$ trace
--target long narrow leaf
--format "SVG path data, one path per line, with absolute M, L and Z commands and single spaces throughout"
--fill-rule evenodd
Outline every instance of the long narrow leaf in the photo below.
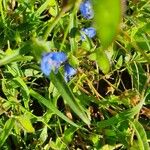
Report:
M 2 147 L 2 146 L 5 142 L 9 135 L 14 125 L 15 121 L 15 119 L 13 118 L 9 118 L 11 119 L 7 120 L 7 122 L 6 122 L 4 127 L 1 133 L 0 134 L 0 147 Z
M 148 142 L 146 133 L 142 125 L 136 120 L 137 121 L 131 122 L 131 123 L 136 133 L 138 140 L 138 146 L 139 150 L 149 150 L 150 148 Z
M 64 79 L 60 73 L 59 71 L 57 74 L 55 74 L 52 72 L 51 71 L 50 78 L 52 82 L 60 93 L 63 98 L 74 112 L 87 124 L 89 125 L 90 123 L 90 121 L 88 117 L 87 116 L 87 115 L 79 105 L 76 100 L 76 99 L 68 85 L 66 83 Z
M 34 58 L 31 56 L 25 56 L 21 55 L 19 50 L 15 50 L 12 54 L 5 56 L 1 59 L 0 60 L 0 66 L 1 66 L 14 62 L 26 61 L 30 61 Z
M 53 102 L 51 102 L 43 97 L 39 94 L 31 89 L 30 90 L 30 95 L 36 99 L 41 103 L 51 110 L 54 114 L 56 114 L 61 118 L 70 124 L 74 126 L 79 128 L 80 127 L 68 118 L 55 107 L 52 103 Z
M 123 112 L 119 114 L 118 114 L 115 116 L 107 120 L 101 121 L 97 123 L 98 128 L 102 129 L 103 128 L 108 127 L 106 126 L 111 126 L 117 123 L 131 118 L 135 116 L 140 110 L 143 104 L 143 101 L 141 101 L 138 105 L 131 109 L 127 110 L 126 110 Z

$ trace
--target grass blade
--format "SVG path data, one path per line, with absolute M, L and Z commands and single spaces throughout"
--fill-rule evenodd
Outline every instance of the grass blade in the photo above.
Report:
M 31 89 L 30 90 L 30 95 L 36 99 L 41 103 L 51 110 L 54 114 L 56 114 L 61 118 L 70 124 L 74 126 L 79 128 L 79 126 L 69 119 L 55 107 L 52 103 L 53 102 L 51 102 L 43 97 L 39 94 Z
M 14 125 L 15 121 L 15 119 L 13 118 L 9 118 L 11 119 L 7 120 L 7 122 L 6 122 L 2 131 L 0 134 L 0 147 L 2 147 L 2 146 L 8 137 Z
M 131 122 L 130 122 L 132 125 L 136 133 L 136 135 L 138 139 L 138 146 L 139 150 L 149 150 L 150 148 L 148 142 L 146 133 L 142 125 L 136 120 L 137 121 Z
M 28 61 L 30 61 L 34 58 L 31 56 L 26 56 L 20 55 L 20 51 L 19 50 L 15 50 L 14 52 L 13 50 L 13 53 L 9 55 L 4 56 L 1 60 L 0 58 L 0 66 L 6 65 L 13 62 Z
M 87 115 L 79 105 L 76 100 L 76 99 L 71 90 L 64 80 L 64 79 L 60 73 L 59 71 L 57 74 L 55 74 L 52 72 L 51 71 L 50 78 L 52 82 L 60 93 L 63 98 L 74 112 L 87 124 L 89 125 L 90 123 L 90 121 L 88 117 L 87 116 Z
M 121 113 L 116 115 L 116 116 L 110 118 L 110 119 L 98 122 L 97 124 L 98 128 L 102 129 L 103 128 L 110 126 L 111 126 L 117 123 L 131 118 L 135 116 L 140 110 L 143 104 L 143 101 L 141 101 L 138 105 L 131 109 L 125 111 Z

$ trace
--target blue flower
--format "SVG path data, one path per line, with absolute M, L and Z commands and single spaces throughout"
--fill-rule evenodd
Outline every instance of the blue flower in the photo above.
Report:
M 87 19 L 92 19 L 94 16 L 94 14 L 90 0 L 85 0 L 85 1 L 81 3 L 80 7 L 80 11 L 82 16 Z
M 50 52 L 48 53 L 43 54 L 43 56 L 41 60 L 41 69 L 43 73 L 47 76 L 49 76 L 49 75 L 52 69 L 56 74 L 58 70 L 62 63 L 64 63 L 67 59 L 67 57 L 65 53 L 61 52 Z
M 81 40 L 84 41 L 86 38 L 85 35 L 90 38 L 93 38 L 96 35 L 96 31 L 95 28 L 92 27 L 84 28 L 81 30 L 83 33 L 81 33 Z M 84 34 L 83 34 L 84 33 Z
M 77 73 L 77 70 L 73 68 L 70 64 L 66 63 L 64 67 L 65 73 L 65 77 L 64 77 L 66 82 L 68 82 L 71 78 L 73 76 Z
M 67 83 L 71 78 L 71 77 L 77 73 L 77 70 L 73 68 L 70 64 L 66 63 L 67 59 L 67 57 L 65 53 L 61 52 L 51 52 L 43 54 L 41 61 L 41 69 L 43 73 L 47 76 L 49 76 L 52 70 L 55 72 L 53 73 L 57 73 L 60 66 L 64 63 L 64 65 L 65 77 L 64 78 Z

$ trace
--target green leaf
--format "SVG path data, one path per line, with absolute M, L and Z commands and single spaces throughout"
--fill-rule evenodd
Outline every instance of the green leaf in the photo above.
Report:
M 90 60 L 95 61 L 96 61 L 96 57 L 97 58 L 95 51 L 94 53 L 91 53 L 88 57 Z
M 13 69 L 11 65 L 11 67 L 7 66 L 8 70 L 14 77 L 12 81 L 14 82 L 16 86 L 20 87 L 22 90 L 23 97 L 24 103 L 26 108 L 28 108 L 29 94 L 29 90 L 26 84 L 23 79 L 19 76 L 18 75 L 18 74 L 14 68 Z M 18 69 L 19 71 L 19 68 Z
M 54 6 L 55 4 L 55 0 L 46 0 L 38 9 L 36 12 L 36 15 L 40 15 L 43 11 L 47 9 L 48 6 Z
M 134 122 L 130 122 L 132 125 L 136 133 L 138 140 L 138 149 L 141 150 L 149 150 L 150 148 L 148 142 L 147 136 L 145 131 L 142 125 L 136 120 Z
M 89 118 L 88 118 L 86 113 L 85 113 L 83 108 L 81 107 L 77 101 L 77 99 L 73 94 L 71 90 L 67 84 L 66 83 L 64 79 L 60 73 L 59 71 L 57 74 L 55 74 L 52 72 L 51 71 L 50 78 L 52 82 L 60 93 L 63 98 L 67 103 L 70 107 L 77 115 L 79 117 L 87 124 L 88 124 L 89 126 L 90 122 Z
M 68 128 L 64 131 L 63 140 L 66 144 L 69 144 L 72 140 L 74 134 L 77 129 L 75 127 L 72 127 Z
M 51 110 L 54 114 L 56 114 L 61 118 L 70 124 L 74 126 L 79 128 L 80 127 L 68 118 L 55 107 L 52 102 L 49 101 L 51 100 L 48 100 L 43 97 L 39 94 L 31 89 L 30 90 L 30 95 L 36 99 L 41 103 Z
M 122 67 L 123 61 L 123 56 L 121 55 L 117 61 L 116 65 L 114 66 L 118 69 L 120 69 Z
M 45 126 L 42 131 L 40 135 L 39 141 L 41 145 L 45 142 L 48 136 L 47 130 L 47 126 Z
M 99 37 L 100 37 L 101 43 L 104 49 L 105 49 L 111 44 L 115 37 L 119 28 L 119 26 L 121 19 L 121 0 L 93 0 L 93 6 L 95 13 L 95 20 L 98 33 Z
M 32 41 L 29 42 L 31 46 L 31 50 L 33 55 L 37 60 L 38 62 L 40 60 L 43 53 L 45 52 L 49 52 L 49 43 L 38 39 L 36 38 L 32 38 Z
M 130 66 L 130 70 L 132 71 L 129 71 L 130 74 L 132 78 L 132 83 L 134 88 L 138 90 L 140 92 L 142 92 L 143 89 L 146 82 L 147 82 L 147 78 L 146 73 L 142 67 L 144 67 L 139 63 L 134 62 L 134 64 L 133 62 Z
M 23 115 L 19 116 L 16 117 L 16 118 L 23 128 L 23 130 L 24 128 L 26 132 L 31 133 L 35 132 L 35 130 L 32 125 L 30 119 Z
M 4 58 L 0 59 L 0 66 L 8 64 L 14 62 L 26 61 L 30 61 L 34 58 L 31 56 L 24 56 L 20 55 L 20 50 L 16 50 L 12 51 L 12 53 L 3 57 Z
M 10 133 L 14 125 L 15 121 L 15 119 L 13 118 L 11 118 L 6 121 L 8 122 L 6 122 L 4 127 L 1 133 L 0 134 L 0 147 L 2 147 L 2 146 L 6 140 Z
M 125 120 L 127 120 L 132 118 L 138 113 L 139 113 L 140 110 L 143 104 L 143 101 L 141 101 L 138 105 L 131 109 L 128 110 L 124 110 L 126 111 L 120 113 L 115 116 L 110 118 L 111 119 L 104 120 L 97 123 L 98 128 L 100 129 L 110 126 L 114 125 Z
M 29 90 L 26 84 L 23 80 L 23 79 L 18 76 L 19 77 L 14 78 L 13 80 L 17 85 L 21 87 L 23 96 L 24 103 L 26 108 L 30 107 L 28 106 L 29 98 Z
M 104 74 L 107 74 L 110 70 L 110 63 L 108 58 L 104 50 L 100 49 L 97 49 L 96 52 L 96 57 L 97 63 L 100 68 Z
M 79 66 L 79 60 L 77 59 L 78 58 L 73 55 L 71 53 L 69 56 L 69 62 L 72 66 L 76 67 Z
M 8 101 L 7 101 L 1 97 L 0 98 L 0 115 L 1 115 L 6 112 L 7 112 L 10 107 L 11 107 Z
M 138 25 L 140 28 L 137 28 L 137 26 L 132 28 L 132 33 L 133 31 L 131 38 L 133 42 L 134 40 L 137 44 L 137 45 L 139 48 L 145 50 L 143 51 L 150 50 L 150 38 L 149 38 L 145 35 L 150 33 L 150 23 L 146 23 L 146 25 L 144 22 L 144 26 L 142 23 Z
M 29 90 L 27 86 L 23 80 L 24 79 L 19 78 L 21 77 L 17 77 L 13 79 L 13 80 L 17 82 L 18 86 L 19 84 L 25 92 L 27 97 L 29 96 Z

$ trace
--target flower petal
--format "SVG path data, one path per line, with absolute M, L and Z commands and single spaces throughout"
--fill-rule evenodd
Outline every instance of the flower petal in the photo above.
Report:
M 90 38 L 93 38 L 96 35 L 96 31 L 95 28 L 92 27 L 84 28 L 81 30 L 84 34 L 81 33 L 81 39 L 83 41 L 85 40 L 85 35 Z M 84 35 L 84 34 L 86 34 Z
M 66 63 L 64 67 L 65 71 L 65 81 L 68 82 L 71 78 L 73 76 L 77 73 L 77 70 L 73 68 L 70 64 L 67 63 L 67 65 Z
M 94 14 L 90 0 L 85 0 L 85 1 L 81 3 L 80 7 L 80 11 L 83 17 L 87 19 L 92 19 L 94 16 Z
M 62 63 L 64 63 L 67 59 L 67 57 L 65 53 L 61 52 L 49 52 L 51 53 L 47 53 L 43 54 L 41 61 L 41 69 L 43 73 L 47 76 L 50 74 L 51 70 L 53 70 L 56 74 L 58 70 Z

